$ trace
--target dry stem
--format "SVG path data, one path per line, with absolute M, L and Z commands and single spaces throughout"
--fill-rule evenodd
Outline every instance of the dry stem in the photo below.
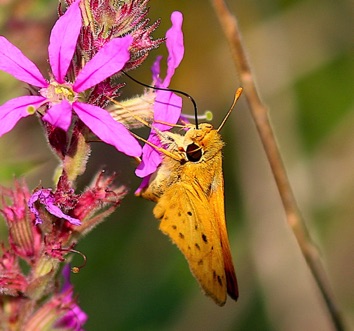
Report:
M 242 42 L 241 37 L 236 18 L 231 14 L 223 0 L 211 0 L 212 3 L 230 46 L 234 62 L 240 77 L 241 83 L 255 123 L 268 159 L 285 210 L 288 223 L 292 230 L 295 236 L 302 253 L 311 271 L 323 297 L 336 330 L 345 330 L 344 324 L 340 313 L 329 286 L 325 272 L 320 259 L 318 251 L 311 238 L 299 210 L 283 164 L 279 150 L 270 124 L 266 108 L 260 99 L 245 52 Z

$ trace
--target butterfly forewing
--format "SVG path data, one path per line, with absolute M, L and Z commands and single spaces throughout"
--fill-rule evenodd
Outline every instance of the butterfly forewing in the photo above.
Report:
M 209 199 L 209 203 L 211 207 L 214 214 L 214 217 L 219 228 L 220 238 L 224 261 L 225 272 L 227 281 L 227 291 L 231 298 L 237 301 L 238 295 L 238 287 L 237 280 L 231 254 L 226 224 L 224 206 L 224 182 L 223 177 L 221 172 L 215 175 L 214 179 L 210 193 Z

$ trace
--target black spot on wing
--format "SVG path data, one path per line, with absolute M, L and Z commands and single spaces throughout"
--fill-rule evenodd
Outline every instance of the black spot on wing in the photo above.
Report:
M 222 280 L 221 276 L 216 274 L 215 270 L 213 270 L 213 278 L 216 279 L 220 286 L 223 286 Z
M 222 280 L 220 276 L 218 274 L 217 278 L 219 285 L 222 286 Z
M 202 240 L 206 243 L 208 243 L 207 237 L 203 232 L 202 236 Z

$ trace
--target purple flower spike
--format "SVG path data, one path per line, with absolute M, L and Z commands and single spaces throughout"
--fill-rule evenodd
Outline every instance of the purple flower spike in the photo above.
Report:
M 182 60 L 184 52 L 182 26 L 183 18 L 181 12 L 175 12 L 171 14 L 172 27 L 166 33 L 166 44 L 169 54 L 167 61 L 167 74 L 163 81 L 159 78 L 160 70 L 160 63 L 161 57 L 158 57 L 152 67 L 153 79 L 156 86 L 166 88 L 168 87 L 176 69 Z M 154 106 L 154 120 L 174 124 L 180 119 L 182 104 L 182 99 L 172 92 L 157 90 Z M 142 161 L 136 170 L 136 175 L 143 178 L 151 175 L 162 162 L 162 158 L 159 152 L 149 145 L 145 144 L 143 148 L 143 152 Z M 148 141 L 160 147 L 161 143 L 157 133 L 152 128 Z M 159 123 L 153 123 L 153 126 L 161 131 L 165 131 L 170 130 L 171 126 Z M 144 180 L 136 192 L 137 195 L 145 185 L 146 187 L 147 180 Z
M 63 213 L 58 206 L 55 205 L 55 199 L 53 193 L 51 189 L 40 189 L 33 194 L 30 198 L 28 202 L 28 206 L 30 210 L 35 216 L 36 219 L 35 224 L 42 224 L 43 220 L 41 219 L 38 211 L 34 205 L 36 201 L 38 201 L 45 206 L 46 210 L 51 214 L 56 217 L 64 219 L 68 221 L 73 225 L 81 225 L 81 221 L 78 219 L 69 216 Z
M 44 105 L 49 106 L 42 118 L 54 126 L 67 131 L 71 125 L 73 111 L 93 133 L 103 141 L 114 146 L 118 150 L 130 156 L 141 156 L 141 147 L 136 140 L 122 124 L 117 122 L 102 108 L 79 101 L 80 93 L 94 86 L 120 71 L 130 58 L 129 48 L 134 40 L 128 35 L 124 37 L 112 39 L 103 47 L 97 53 L 85 66 L 79 73 L 74 83 L 66 81 L 66 75 L 75 51 L 82 24 L 81 12 L 79 6 L 80 0 L 76 0 L 68 9 L 65 14 L 58 19 L 51 32 L 50 43 L 48 49 L 50 64 L 53 78 L 48 82 L 42 75 L 36 65 L 27 58 L 18 48 L 13 45 L 4 37 L 0 37 L 0 69 L 10 74 L 16 78 L 33 86 L 40 88 L 38 96 L 28 96 L 16 98 L 11 100 L 0 107 L 0 136 L 10 131 L 21 118 L 34 114 L 37 109 Z

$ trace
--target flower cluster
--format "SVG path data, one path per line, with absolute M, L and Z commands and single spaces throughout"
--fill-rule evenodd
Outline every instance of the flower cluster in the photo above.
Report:
M 44 189 L 37 190 L 32 196 L 24 182 L 16 182 L 14 190 L 0 187 L 0 213 L 6 221 L 9 231 L 9 247 L 2 246 L 2 256 L 0 260 L 0 310 L 2 318 L 7 318 L 4 325 L 14 320 L 18 321 L 17 329 L 34 330 L 38 329 L 45 330 L 37 326 L 43 325 L 42 313 L 46 313 L 46 327 L 55 324 L 70 312 L 75 314 L 71 316 L 77 324 L 76 319 L 80 320 L 75 312 L 77 304 L 72 298 L 72 289 L 63 291 L 56 290 L 56 285 L 55 277 L 61 265 L 68 257 L 82 234 L 86 233 L 101 222 L 117 208 L 126 193 L 125 187 L 112 187 L 114 177 L 108 177 L 101 173 L 96 177 L 91 185 L 79 196 L 67 190 L 68 180 L 62 176 L 55 192 Z M 55 295 L 43 303 L 43 299 L 53 288 Z M 30 272 L 26 273 L 21 267 L 21 263 L 25 263 Z M 58 206 L 60 206 L 73 216 L 65 215 Z
M 143 186 L 161 162 L 161 155 L 148 145 L 142 147 L 128 129 L 136 127 L 148 117 L 152 127 L 148 140 L 158 146 L 162 145 L 154 128 L 164 132 L 172 127 L 158 122 L 177 123 L 181 114 L 182 100 L 172 92 L 150 89 L 132 100 L 112 103 L 112 99 L 119 97 L 124 84 L 119 81 L 121 74 L 137 67 L 143 63 L 150 51 L 165 42 L 169 53 L 167 61 L 167 73 L 164 79 L 160 78 L 160 56 L 155 62 L 152 69 L 152 82 L 157 87 L 167 88 L 175 71 L 183 57 L 182 15 L 176 12 L 171 15 L 172 26 L 167 32 L 165 38 L 153 39 L 151 33 L 159 26 L 159 21 L 149 25 L 147 0 L 110 1 L 82 0 L 66 0 L 66 8 L 59 6 L 59 17 L 51 31 L 48 49 L 49 75 L 45 77 L 33 62 L 4 37 L 0 35 L 0 69 L 28 85 L 32 94 L 11 99 L 0 106 L 0 137 L 13 129 L 22 118 L 35 114 L 43 126 L 48 144 L 61 163 L 54 173 L 54 188 L 38 187 L 31 193 L 24 181 L 16 181 L 13 189 L 0 187 L 0 214 L 6 222 L 9 234 L 8 243 L 1 246 L 2 254 L 0 258 L 0 305 L 1 327 L 8 329 L 47 330 L 55 329 L 68 330 L 81 330 L 88 317 L 79 307 L 73 296 L 73 289 L 68 280 L 69 268 L 62 265 L 76 252 L 74 248 L 82 236 L 89 232 L 116 209 L 127 192 L 126 187 L 114 185 L 115 175 L 106 175 L 102 170 L 94 177 L 91 184 L 81 192 L 76 191 L 76 179 L 85 172 L 87 162 L 91 152 L 90 141 L 97 138 L 104 143 L 114 146 L 118 151 L 136 158 L 142 156 L 142 161 L 135 173 L 144 179 Z M 60 288 L 57 281 L 57 277 L 65 277 L 64 285 Z M 63 276 L 59 276 L 63 268 Z M 141 114 L 141 120 L 136 118 Z

